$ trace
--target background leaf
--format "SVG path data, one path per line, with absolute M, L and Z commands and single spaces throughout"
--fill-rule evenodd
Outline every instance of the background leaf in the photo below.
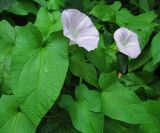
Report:
M 70 114 L 72 121 L 73 124 L 76 129 L 84 133 L 103 133 L 103 123 L 104 119 L 103 114 L 97 113 L 96 113 L 89 111 L 86 102 L 84 100 L 80 99 L 79 100 L 75 102 L 69 95 L 63 95 L 62 100 L 61 98 L 60 106 L 66 109 Z
M 91 11 L 90 14 L 94 16 L 103 21 L 111 21 L 111 22 L 115 19 L 116 11 L 117 13 L 121 6 L 121 3 L 117 1 L 115 2 L 111 5 L 104 4 L 100 3 L 95 6 Z
M 11 91 L 9 78 L 11 59 L 12 55 L 10 54 L 12 54 L 12 50 L 15 44 L 15 32 L 14 28 L 6 21 L 4 20 L 0 22 L 0 34 L 1 32 L 0 37 L 0 83 L 2 87 L 3 92 L 8 94 L 12 93 Z
M 160 48 L 160 32 L 158 32 L 156 36 L 153 38 L 151 48 L 151 52 L 153 60 L 153 63 L 154 65 L 160 62 L 160 56 L 159 52 Z

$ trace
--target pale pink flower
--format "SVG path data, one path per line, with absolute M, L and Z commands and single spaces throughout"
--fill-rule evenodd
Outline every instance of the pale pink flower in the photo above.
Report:
M 99 35 L 99 34 L 96 28 L 89 17 L 83 13 L 75 9 L 67 9 L 62 12 L 62 18 L 63 30 L 64 36 L 68 37 L 70 40 L 70 44 L 76 44 L 80 47 L 82 47 L 89 51 L 96 49 L 98 47 Z
M 126 28 L 123 27 L 119 28 L 119 29 L 115 31 L 114 35 L 114 39 L 120 52 L 130 57 L 131 58 L 137 58 L 138 56 L 141 52 L 140 46 L 139 43 L 137 34 L 130 30 Z

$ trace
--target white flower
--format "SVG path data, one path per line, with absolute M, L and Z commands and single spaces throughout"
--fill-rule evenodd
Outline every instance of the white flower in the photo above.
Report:
M 115 41 L 120 52 L 124 54 L 129 56 L 131 58 L 136 58 L 141 52 L 140 46 L 139 43 L 137 34 L 133 32 L 126 28 L 123 27 L 119 28 L 119 29 L 115 31 L 114 36 Z
M 88 16 L 81 12 L 75 9 L 67 9 L 62 12 L 62 18 L 63 30 L 64 36 L 68 37 L 70 40 L 70 44 L 78 44 L 79 46 L 84 48 L 88 51 L 94 50 L 94 49 L 98 47 L 99 35 L 98 31 L 97 30 L 93 24 L 91 20 Z

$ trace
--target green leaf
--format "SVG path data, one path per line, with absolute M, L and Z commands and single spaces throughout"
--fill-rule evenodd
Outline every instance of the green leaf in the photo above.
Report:
M 99 2 L 97 1 L 93 0 L 95 1 L 89 0 L 83 0 L 83 4 L 82 2 L 84 10 L 87 12 L 92 11 L 90 10 L 94 8 L 93 7 Z
M 112 44 L 111 46 L 104 48 L 100 48 L 100 47 L 88 53 L 87 52 L 87 57 L 90 62 L 101 72 L 105 72 L 109 73 L 116 70 L 117 68 L 116 55 L 115 51 L 111 48 Z
M 123 73 L 123 74 L 127 72 L 128 67 L 128 63 L 129 61 L 128 60 L 128 56 L 120 52 L 119 52 L 115 55 L 117 55 L 117 60 L 119 68 L 119 72 Z
M 150 117 L 152 120 L 150 123 L 147 123 L 147 122 L 141 125 L 140 126 L 140 133 L 159 133 L 160 123 L 160 114 L 159 116 L 160 108 L 160 101 L 156 100 L 158 101 L 147 100 L 149 101 L 144 102 L 144 104 L 148 113 L 149 113 Z
M 142 87 L 143 88 L 146 90 L 151 90 L 151 89 L 142 78 L 141 80 L 141 77 L 136 75 L 137 74 L 131 73 L 127 73 L 126 75 L 122 76 L 121 80 L 124 82 L 125 86 L 134 91 L 135 91 Z M 142 75 L 145 73 L 143 72 L 140 74 Z M 151 78 L 151 74 L 150 77 L 148 78 Z M 146 76 L 145 78 L 147 78 Z
M 98 48 L 92 51 L 87 53 L 87 57 L 88 59 L 100 72 L 105 71 L 105 65 L 106 67 L 105 61 L 105 57 L 104 59 L 105 55 L 105 51 L 104 48 Z
M 4 10 L 6 10 L 10 8 L 15 1 L 16 0 L 0 0 L 0 13 Z
M 47 5 L 45 0 L 32 0 L 34 1 L 41 5 L 42 7 L 47 8 Z
M 107 119 L 106 122 L 105 127 L 105 131 L 104 129 L 105 133 L 129 133 L 127 127 L 126 127 L 119 122 L 111 119 Z
M 139 0 L 139 7 L 146 12 L 150 11 L 149 10 L 149 4 L 148 0 Z
M 88 105 L 88 109 L 91 111 L 96 112 L 101 112 L 101 104 L 100 97 L 100 93 L 94 90 L 90 90 L 83 84 L 82 84 L 78 86 L 77 85 L 75 93 L 78 99 L 85 99 Z
M 154 35 L 154 37 L 151 44 L 151 52 L 153 60 L 153 63 L 154 65 L 160 62 L 160 52 L 159 54 L 160 46 L 160 33 L 159 31 L 156 35 L 155 37 Z
M 60 104 L 60 106 L 66 109 L 69 113 L 71 117 L 72 122 L 75 128 L 81 132 L 84 133 L 103 133 L 103 128 L 104 118 L 103 114 L 99 113 L 95 113 L 88 110 L 88 107 L 85 101 L 86 100 L 81 99 L 74 101 L 72 97 L 68 95 L 63 95 Z
M 50 0 L 47 2 L 47 6 L 49 10 L 57 10 L 64 6 L 64 0 Z
M 118 78 L 117 74 L 115 73 L 117 72 L 113 72 L 109 73 L 101 73 L 100 77 L 99 78 L 99 82 L 98 80 L 99 86 L 102 87 L 100 88 L 104 90 L 114 83 L 117 82 Z
M 13 51 L 12 65 L 11 72 L 12 86 L 11 86 L 14 93 L 18 98 L 24 100 L 20 107 L 26 114 L 34 123 L 34 124 L 38 125 L 41 119 L 46 113 L 54 103 L 58 96 L 60 92 L 64 82 L 66 75 L 68 67 L 68 53 L 67 55 L 68 41 L 63 37 L 62 33 L 59 32 L 52 34 L 48 40 L 42 43 L 42 37 L 39 30 L 32 24 L 30 22 L 27 26 L 23 27 L 16 27 L 16 45 Z
M 0 83 L 2 87 L 3 91 L 3 92 L 7 93 L 7 94 L 11 92 L 9 88 L 10 88 L 9 85 L 9 79 L 10 63 L 12 50 L 14 46 L 15 42 L 15 32 L 14 28 L 6 21 L 4 20 L 0 22 L 0 34 L 1 32 L 0 37 Z
M 146 111 L 141 101 L 140 100 L 133 91 L 129 90 L 119 83 L 117 82 L 118 83 L 113 83 L 113 85 L 110 85 L 106 90 L 101 93 L 101 97 L 102 109 L 105 115 L 113 119 L 119 120 L 127 123 L 136 124 L 143 123 L 147 121 L 149 119 Z
M 0 108 L 1 106 L 0 115 L 0 133 L 34 133 L 36 128 L 35 126 L 21 110 L 19 110 L 19 103 L 15 96 L 9 96 L 3 95 L 0 99 Z
M 5 59 L 5 64 L 4 64 L 2 76 L 3 76 L 2 85 L 2 87 L 1 85 L 4 94 L 8 94 L 8 95 L 12 94 L 11 86 L 10 79 L 11 64 L 12 54 L 8 55 Z
M 151 56 L 150 47 L 145 49 L 144 49 L 140 55 L 139 56 L 139 57 L 133 60 L 130 60 L 129 65 L 129 69 L 128 67 L 129 71 L 130 72 L 131 72 L 141 67 L 147 63 L 151 58 Z
M 10 7 L 7 11 L 8 11 L 15 14 L 20 15 L 29 15 L 27 14 L 32 13 L 36 15 L 37 13 L 37 9 L 33 2 L 32 1 L 28 1 L 24 0 L 23 1 L 19 0 L 16 0 Z
M 91 84 L 92 85 L 97 87 L 98 83 L 97 82 L 97 73 L 95 67 L 91 64 L 86 62 L 84 58 L 81 56 L 79 56 L 78 52 L 76 55 L 76 51 L 73 53 L 72 54 L 69 59 L 70 59 L 70 63 L 69 67 L 71 71 L 73 74 L 74 75 L 79 77 L 83 79 L 87 82 Z
M 83 7 L 82 3 L 83 4 L 82 0 L 73 0 L 75 1 L 71 0 L 73 1 L 69 0 L 64 0 L 64 7 L 62 8 L 66 9 L 70 9 L 69 8 L 75 9 L 82 10 L 82 5 Z
M 133 29 L 137 29 L 141 30 L 139 29 L 143 30 L 144 26 L 144 24 L 149 24 L 147 25 L 145 26 L 147 27 L 151 25 L 155 26 L 156 24 L 152 22 L 156 19 L 157 15 L 153 12 L 152 11 L 145 13 L 135 16 L 134 15 L 130 13 L 130 11 L 124 8 L 122 9 L 117 13 L 116 18 L 116 23 L 120 26 L 127 26 Z
M 101 4 L 103 3 L 101 3 L 97 5 L 91 10 L 90 14 L 94 16 L 103 21 L 110 21 L 112 22 L 115 18 L 116 12 L 118 12 L 118 11 L 121 7 L 121 3 L 116 1 L 117 2 L 115 2 L 111 5 Z
M 42 120 L 40 125 L 38 127 L 36 131 L 36 133 L 81 133 L 75 129 L 72 124 L 71 121 L 70 117 L 68 112 L 56 106 L 55 107 L 54 105 L 53 110 L 51 110 L 48 114 L 47 112 L 47 117 L 46 117 Z
M 153 61 L 152 59 L 151 61 L 147 62 L 143 67 L 143 71 L 153 72 L 158 66 L 160 64 L 155 64 L 154 66 Z
M 61 13 L 58 11 L 54 11 L 51 13 L 49 13 L 46 9 L 42 7 L 42 8 L 39 9 L 35 23 L 35 25 L 41 32 L 44 38 L 46 38 L 50 33 L 61 30 L 62 29 L 61 18 Z

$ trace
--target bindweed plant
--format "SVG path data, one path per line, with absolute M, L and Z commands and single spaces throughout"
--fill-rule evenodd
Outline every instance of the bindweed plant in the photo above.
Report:
M 156 0 L 132 0 L 128 1 L 120 0 L 118 1 L 108 0 L 28 0 L 0 0 L 0 97 L 0 133 L 160 133 L 160 66 L 159 68 L 160 61 L 160 15 L 160 3 Z

